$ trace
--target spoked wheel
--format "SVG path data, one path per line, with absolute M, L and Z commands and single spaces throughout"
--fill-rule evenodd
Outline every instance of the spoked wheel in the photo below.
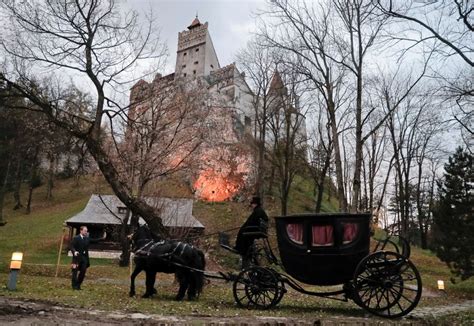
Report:
M 353 297 L 354 301 L 360 306 L 370 312 L 378 316 L 389 318 L 397 318 L 405 315 L 415 308 L 421 298 L 422 290 L 422 284 L 420 275 L 413 263 L 400 254 L 393 252 L 375 252 L 362 260 L 357 267 L 354 275 L 353 286 L 354 290 Z
M 270 308 L 277 304 L 281 299 L 283 295 L 283 290 L 277 277 L 277 273 L 270 269 L 255 266 L 241 272 L 238 276 L 233 285 L 233 293 L 235 301 L 240 307 L 266 309 Z
M 273 305 L 274 306 L 276 306 L 282 299 L 284 295 L 287 291 L 285 287 L 285 283 L 284 282 L 281 278 L 279 274 L 275 270 L 271 269 L 269 270 L 274 273 L 275 277 L 277 278 L 278 294 Z

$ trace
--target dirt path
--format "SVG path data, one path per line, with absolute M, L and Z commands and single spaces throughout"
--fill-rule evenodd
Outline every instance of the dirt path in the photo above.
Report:
M 448 306 L 416 309 L 409 317 L 396 321 L 383 320 L 370 317 L 365 318 L 335 317 L 320 319 L 306 319 L 274 317 L 228 317 L 188 316 L 178 316 L 148 315 L 137 313 L 108 312 L 99 310 L 83 309 L 76 309 L 54 305 L 44 302 L 13 299 L 0 296 L 0 325 L 7 325 L 322 325 L 326 326 L 333 325 L 357 325 L 361 326 L 370 325 L 427 325 L 426 319 L 469 310 L 474 310 L 474 301 L 467 301 L 461 304 Z

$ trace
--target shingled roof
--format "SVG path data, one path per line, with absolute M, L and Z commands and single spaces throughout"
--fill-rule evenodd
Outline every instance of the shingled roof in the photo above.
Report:
M 121 224 L 126 215 L 126 206 L 114 195 L 100 195 L 92 194 L 84 210 L 65 221 L 67 225 L 72 226 L 80 224 L 81 225 L 99 224 L 104 225 L 116 225 Z M 160 214 L 164 227 L 169 227 L 205 228 L 203 224 L 198 221 L 192 214 L 193 204 L 193 200 L 185 198 L 176 199 L 172 198 L 156 197 L 148 197 L 144 200 L 152 206 L 160 210 Z M 144 225 L 145 222 L 140 216 L 139 223 Z
M 197 14 L 195 18 L 192 22 L 190 26 L 188 26 L 189 31 L 190 30 L 194 28 L 202 25 L 199 20 L 197 16 Z

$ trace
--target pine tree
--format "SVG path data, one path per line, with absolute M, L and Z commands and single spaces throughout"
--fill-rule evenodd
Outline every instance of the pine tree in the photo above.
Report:
M 473 160 L 473 155 L 459 147 L 453 156 L 449 158 L 449 163 L 445 165 L 444 179 L 439 183 L 439 201 L 437 207 L 434 212 L 435 240 L 434 248 L 437 255 L 442 261 L 446 262 L 454 274 L 464 280 L 473 275 L 474 255 L 474 238 L 473 199 L 473 183 L 474 179 Z

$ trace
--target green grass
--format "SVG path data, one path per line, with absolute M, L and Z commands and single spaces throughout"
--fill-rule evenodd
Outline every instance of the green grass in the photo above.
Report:
M 335 314 L 347 316 L 364 316 L 365 312 L 351 302 L 342 302 L 306 296 L 289 289 L 279 307 L 270 312 L 240 309 L 235 306 L 232 291 L 232 284 L 213 280 L 206 287 L 199 301 L 178 303 L 172 300 L 177 290 L 177 286 L 170 275 L 159 274 L 158 289 L 159 295 L 152 299 L 128 298 L 129 274 L 128 268 L 118 267 L 116 260 L 92 259 L 84 285 L 84 290 L 79 292 L 70 290 L 70 259 L 63 254 L 59 271 L 59 277 L 55 278 L 57 254 L 62 233 L 64 220 L 83 209 L 91 193 L 97 192 L 108 193 L 108 188 L 101 182 L 85 179 L 78 188 L 72 180 L 57 182 L 53 200 L 49 202 L 44 200 L 44 186 L 35 191 L 32 214 L 26 215 L 23 210 L 17 211 L 11 210 L 11 198 L 7 197 L 5 214 L 8 224 L 0 229 L 0 284 L 7 284 L 8 274 L 8 266 L 12 252 L 19 250 L 24 252 L 24 265 L 20 273 L 17 291 L 11 292 L 0 286 L 0 296 L 45 300 L 69 306 L 133 312 L 190 315 L 229 316 L 239 316 L 268 315 L 318 318 Z M 446 285 L 446 293 L 435 298 L 423 298 L 420 303 L 420 307 L 427 306 L 447 305 L 469 299 L 474 299 L 474 279 L 454 284 L 449 283 L 451 276 L 445 264 L 439 261 L 431 252 L 413 248 L 411 258 L 421 273 L 424 287 L 436 294 L 436 280 L 443 279 Z M 246 203 L 211 203 L 196 201 L 193 214 L 205 225 L 207 234 L 240 226 L 250 212 Z M 200 245 L 208 257 L 207 269 L 213 271 L 226 270 L 233 270 L 237 268 L 238 256 L 230 255 L 218 246 L 216 236 L 202 239 Z M 295 188 L 292 198 L 291 211 L 296 212 L 311 208 L 313 204 L 312 189 L 301 179 Z M 270 197 L 264 202 L 270 216 L 279 215 L 279 206 L 278 199 Z M 472 319 L 472 312 L 466 315 L 458 314 L 440 319 L 447 324 L 451 319 L 465 324 Z M 144 274 L 138 277 L 137 294 L 144 293 Z M 327 208 L 334 208 L 335 202 L 324 202 Z M 271 231 L 271 242 L 275 247 L 275 234 Z M 231 235 L 231 243 L 235 238 L 236 230 Z M 376 236 L 382 237 L 381 231 L 376 230 Z M 273 230 L 272 223 L 269 230 Z
M 74 179 L 57 181 L 53 190 L 53 198 L 49 201 L 45 201 L 45 187 L 43 186 L 35 190 L 33 197 L 31 214 L 26 214 L 24 208 L 15 211 L 12 209 L 13 203 L 11 194 L 7 194 L 4 211 L 6 225 L 0 228 L 0 271 L 8 267 L 12 252 L 19 251 L 24 253 L 23 264 L 56 264 L 61 238 L 65 234 L 64 229 L 64 221 L 83 209 L 92 193 L 98 191 L 108 191 L 102 180 L 95 183 L 89 178 L 81 181 L 80 185 L 76 185 Z M 21 193 L 22 197 L 26 202 L 26 189 Z M 63 256 L 64 263 L 67 258 Z

